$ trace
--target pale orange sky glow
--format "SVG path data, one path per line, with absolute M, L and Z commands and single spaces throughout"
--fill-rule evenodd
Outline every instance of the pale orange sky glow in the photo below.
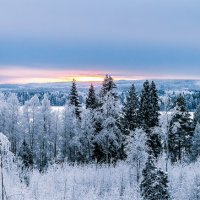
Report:
M 115 80 L 134 80 L 157 79 L 190 79 L 190 77 L 178 77 L 175 75 L 168 75 L 162 76 L 164 75 L 141 74 L 135 73 L 131 71 L 132 72 L 128 72 L 125 70 L 110 70 L 106 71 L 102 70 L 103 71 L 97 70 L 78 70 L 56 69 L 45 69 L 18 67 L 3 67 L 1 68 L 0 69 L 0 84 L 15 84 L 38 83 L 61 82 L 67 82 L 72 81 L 74 77 L 78 82 L 102 82 L 105 76 L 105 74 L 111 74 Z M 191 79 L 195 79 L 192 76 Z M 198 79 L 198 77 L 195 78 Z
M 7 68 L 0 69 L 0 83 L 35 83 L 56 82 L 65 82 L 70 81 L 74 78 L 78 81 L 102 81 L 103 79 L 103 75 L 104 73 L 98 71 L 90 72 L 92 71 L 68 70 L 54 70 L 40 69 L 36 69 L 20 68 L 14 67 L 11 69 L 5 69 Z
M 12 84 L 21 83 L 19 84 L 32 83 L 36 83 L 57 82 L 66 82 L 70 81 L 74 78 L 79 82 L 99 82 L 103 81 L 104 77 L 107 72 L 103 71 L 99 71 L 83 70 L 85 71 L 77 70 L 63 70 L 49 69 L 51 70 L 43 69 L 30 69 L 26 68 L 12 67 L 12 70 L 10 67 L 9 69 L 5 68 L 0 69 L 0 83 Z M 115 71 L 115 76 L 111 71 L 110 74 L 114 76 L 115 79 L 116 80 L 129 80 L 142 79 L 142 77 L 134 77 L 118 76 Z

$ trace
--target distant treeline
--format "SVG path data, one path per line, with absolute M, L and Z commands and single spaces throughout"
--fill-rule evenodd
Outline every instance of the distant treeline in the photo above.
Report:
M 16 94 L 18 98 L 21 105 L 24 105 L 26 101 L 28 101 L 35 95 L 37 95 L 40 101 L 44 98 L 44 94 L 47 94 L 49 98 L 52 107 L 53 106 L 63 106 L 67 103 L 69 94 L 69 91 L 62 91 L 54 89 L 45 90 L 41 89 L 31 89 L 27 91 L 19 90 L 10 91 Z M 169 110 L 173 108 L 177 97 L 177 92 L 173 92 L 167 93 L 167 91 L 162 90 L 158 90 L 160 111 L 163 111 L 167 109 Z M 194 91 L 186 92 L 182 92 L 184 97 L 186 101 L 186 106 L 188 111 L 192 112 L 195 111 L 200 103 L 200 91 Z M 129 91 L 121 91 L 119 94 L 119 99 L 122 104 L 126 101 L 126 96 L 128 92 Z M 81 104 L 84 104 L 87 95 L 87 91 L 83 91 L 82 93 L 79 93 L 79 100 Z M 7 96 L 11 92 L 2 92 Z

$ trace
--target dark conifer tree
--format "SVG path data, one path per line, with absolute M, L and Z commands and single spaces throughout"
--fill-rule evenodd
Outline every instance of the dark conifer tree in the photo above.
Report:
M 143 179 L 140 186 L 141 190 L 141 196 L 142 196 L 144 200 L 167 200 L 169 199 L 168 184 L 168 178 L 166 174 L 161 170 L 156 167 L 154 162 L 155 162 L 153 157 L 151 156 L 149 156 L 148 160 L 142 174 L 143 174 Z
M 27 168 L 31 168 L 33 165 L 33 156 L 31 151 L 28 145 L 25 140 L 24 140 L 19 150 L 18 157 L 21 159 L 22 163 L 22 169 Z
M 193 128 L 191 120 L 190 115 L 187 111 L 184 97 L 181 95 L 179 95 L 176 101 L 175 113 L 171 121 L 170 122 L 170 126 L 168 136 L 168 147 L 170 158 L 172 163 L 179 161 L 182 161 L 183 157 L 190 154 L 192 145 Z
M 162 151 L 162 146 L 161 137 L 159 133 L 158 134 L 157 130 L 151 130 L 151 133 L 150 131 L 148 138 L 147 136 L 147 140 L 146 144 L 148 148 L 148 153 L 157 159 L 159 159 L 157 158 L 161 155 Z
M 150 90 L 151 106 L 151 113 L 150 118 L 151 116 L 150 121 L 150 127 L 155 127 L 159 125 L 159 106 L 158 101 L 159 103 L 158 96 L 156 86 L 154 82 L 153 80 L 150 86 Z
M 149 81 L 145 81 L 143 85 L 143 86 L 140 102 L 139 116 L 140 126 L 147 132 L 149 132 L 149 128 L 151 127 L 151 101 L 150 90 Z
M 89 89 L 88 96 L 86 99 L 86 109 L 89 109 L 87 108 L 92 109 L 93 109 L 97 108 L 98 104 L 97 98 L 95 92 L 94 85 L 93 87 L 92 83 Z
M 139 113 L 140 119 L 140 126 L 146 131 L 147 135 L 147 145 L 149 150 L 155 158 L 159 158 L 158 157 L 162 151 L 162 147 L 161 138 L 159 134 L 155 129 L 155 127 L 159 125 L 159 113 L 158 96 L 156 86 L 154 82 L 152 82 L 150 86 L 148 81 L 145 81 L 142 92 L 141 97 L 140 108 Z
M 123 109 L 123 115 L 121 119 L 122 132 L 126 135 L 127 135 L 131 132 L 129 131 L 134 131 L 138 126 L 138 110 L 139 106 L 138 103 L 138 99 L 135 88 L 134 84 L 133 83 L 129 91 L 126 102 L 125 103 Z
M 78 93 L 76 84 L 76 80 L 74 79 L 73 78 L 71 90 L 69 96 L 69 101 L 70 105 L 76 106 L 75 107 L 75 111 L 77 118 L 80 118 L 80 112 L 81 114 L 80 107 L 81 107 L 80 104 Z

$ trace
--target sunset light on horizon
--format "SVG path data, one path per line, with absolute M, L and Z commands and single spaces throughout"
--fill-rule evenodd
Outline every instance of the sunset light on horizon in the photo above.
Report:
M 40 83 L 63 82 L 71 82 L 74 78 L 78 82 L 102 82 L 106 74 L 111 75 L 116 81 L 123 80 L 134 80 L 157 79 L 194 79 L 199 80 L 199 76 L 191 76 L 161 75 L 153 75 L 150 73 L 142 73 L 134 72 L 134 70 L 128 72 L 125 70 L 107 70 L 109 71 L 104 70 L 100 71 L 101 70 L 85 70 L 55 69 L 57 68 L 49 69 L 40 68 L 42 69 L 35 68 L 17 67 L 4 67 L 0 69 L 0 84 L 19 84 L 36 83 Z
M 115 80 L 135 80 L 144 79 L 144 77 L 134 76 L 129 75 L 129 76 L 118 75 L 116 72 L 108 73 L 104 71 L 90 71 L 84 70 L 86 71 L 76 70 L 59 70 L 53 69 L 49 70 L 45 69 L 36 69 L 22 68 L 14 67 L 10 69 L 5 68 L 1 69 L 0 70 L 0 76 L 5 78 L 1 79 L 0 80 L 0 84 L 17 84 L 36 83 L 40 83 L 61 82 L 69 82 L 73 80 L 74 79 L 78 82 L 102 82 L 106 74 L 113 75 Z

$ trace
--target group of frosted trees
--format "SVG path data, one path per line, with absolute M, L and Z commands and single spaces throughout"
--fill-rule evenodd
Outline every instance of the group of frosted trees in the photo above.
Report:
M 111 76 L 106 75 L 100 91 L 95 91 L 95 88 L 91 85 L 84 105 L 80 104 L 76 81 L 73 80 L 69 96 L 65 107 L 54 110 L 51 106 L 47 94 L 40 102 L 37 96 L 33 97 L 22 106 L 20 105 L 16 95 L 12 93 L 7 96 L 0 94 L 0 131 L 8 137 L 11 144 L 10 150 L 18 157 L 22 160 L 23 168 L 29 168 L 33 167 L 38 168 L 42 173 L 50 164 L 66 162 L 73 164 L 103 163 L 114 164 L 118 161 L 125 160 L 129 162 L 135 170 L 136 178 L 143 199 L 153 200 L 156 199 L 169 199 L 168 186 L 168 178 L 166 173 L 158 167 L 157 162 L 162 155 L 173 164 L 181 162 L 192 162 L 197 160 L 200 155 L 200 107 L 196 112 L 193 121 L 186 109 L 185 101 L 182 95 L 178 96 L 173 111 L 171 109 L 165 132 L 160 128 L 162 123 L 159 118 L 159 100 L 155 83 L 153 82 L 145 81 L 140 96 L 136 91 L 134 84 L 130 87 L 124 106 L 120 104 L 116 86 Z

